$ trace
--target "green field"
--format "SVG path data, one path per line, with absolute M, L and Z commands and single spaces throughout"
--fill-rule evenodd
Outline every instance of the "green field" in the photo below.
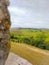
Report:
M 38 47 L 42 49 L 46 49 L 49 50 L 49 30 L 41 29 L 43 30 L 39 29 L 19 29 L 11 31 L 11 40 L 18 43 L 24 43 L 34 46 Z
M 16 29 L 18 30 L 13 30 L 10 32 L 11 38 L 11 51 L 20 56 L 24 58 L 30 62 L 34 65 L 49 65 L 49 50 L 48 52 L 49 48 L 49 30 L 41 29 L 43 30 L 39 29 Z
M 22 43 L 11 42 L 11 51 L 20 56 L 26 59 L 34 65 L 49 65 L 49 51 L 40 49 L 36 47 L 32 46 Z

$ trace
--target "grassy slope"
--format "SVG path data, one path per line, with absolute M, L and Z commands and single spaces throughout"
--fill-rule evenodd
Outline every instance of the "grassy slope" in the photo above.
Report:
M 49 65 L 49 51 L 45 51 L 35 47 L 31 46 L 25 44 L 12 42 L 11 45 L 11 51 L 22 57 L 26 59 L 34 65 Z

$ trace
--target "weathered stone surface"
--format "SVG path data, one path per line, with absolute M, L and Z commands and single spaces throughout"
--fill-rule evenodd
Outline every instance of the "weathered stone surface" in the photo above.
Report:
M 10 47 L 10 25 L 11 25 L 9 12 L 7 8 L 7 7 L 9 4 L 9 0 L 0 0 L 0 65 L 4 65 L 5 61 L 7 58 L 9 53 Z
M 32 64 L 25 59 L 20 57 L 17 55 L 11 52 L 10 52 L 6 62 L 5 65 L 34 65 Z

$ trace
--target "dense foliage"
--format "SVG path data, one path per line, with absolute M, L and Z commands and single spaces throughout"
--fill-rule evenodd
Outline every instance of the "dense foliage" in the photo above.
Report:
M 49 50 L 49 30 L 38 30 L 34 29 L 36 30 L 32 29 L 19 29 L 17 30 L 11 31 L 11 40 L 15 42 L 22 43 L 26 43 L 40 48 Z

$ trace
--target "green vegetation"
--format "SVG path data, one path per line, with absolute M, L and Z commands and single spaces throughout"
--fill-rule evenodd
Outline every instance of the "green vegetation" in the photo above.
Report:
M 10 34 L 11 35 L 11 50 L 13 52 L 16 54 L 26 59 L 27 60 L 32 63 L 33 65 L 49 65 L 49 51 L 46 50 L 49 50 L 49 30 L 37 30 L 37 29 L 17 29 L 17 30 L 13 30 L 13 31 L 12 30 Z M 39 47 L 38 49 L 37 47 Z M 44 48 L 45 50 L 43 50 Z M 40 49 L 41 48 L 41 49 Z
M 11 31 L 11 40 L 18 43 L 24 43 L 34 46 L 38 47 L 42 49 L 46 49 L 49 50 L 49 30 L 44 30 L 32 29 L 19 29 Z
M 29 45 L 21 43 L 11 42 L 11 51 L 20 56 L 24 58 L 30 62 L 34 65 L 49 65 L 49 51 L 45 50 L 42 50 L 36 47 Z

